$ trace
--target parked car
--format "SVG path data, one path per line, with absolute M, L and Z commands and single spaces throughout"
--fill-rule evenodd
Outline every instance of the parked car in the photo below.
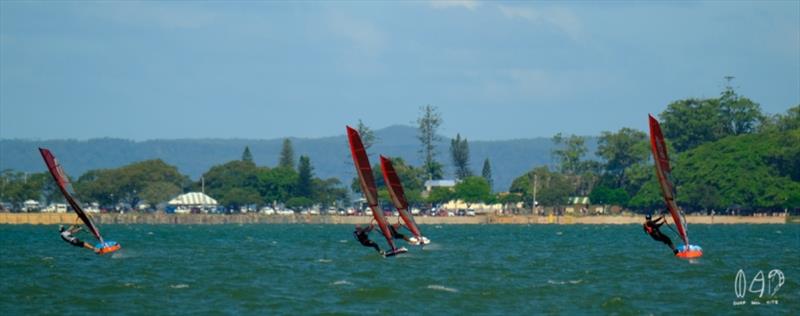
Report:
M 267 215 L 272 215 L 276 213 L 274 209 L 272 207 L 266 206 L 261 208 L 260 212 Z

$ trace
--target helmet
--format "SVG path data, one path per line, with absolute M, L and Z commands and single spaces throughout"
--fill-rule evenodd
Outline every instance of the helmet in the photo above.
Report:
M 646 220 L 651 220 L 651 218 L 652 218 L 650 214 L 647 214 L 645 217 Z

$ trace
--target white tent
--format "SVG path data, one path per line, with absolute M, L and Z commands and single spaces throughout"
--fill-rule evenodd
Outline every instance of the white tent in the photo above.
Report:
M 216 200 L 203 193 L 199 192 L 190 192 L 188 193 L 182 194 L 174 198 L 167 203 L 170 205 L 178 206 L 195 207 L 212 207 L 217 205 L 218 203 Z

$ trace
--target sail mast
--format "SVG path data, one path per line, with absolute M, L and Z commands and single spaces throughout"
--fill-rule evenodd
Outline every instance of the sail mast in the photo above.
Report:
M 347 125 L 348 140 L 350 144 L 351 152 L 355 167 L 359 177 L 359 183 L 369 206 L 372 211 L 373 215 L 389 245 L 393 251 L 397 249 L 394 243 L 385 217 L 378 205 L 378 195 L 372 171 L 367 154 L 360 137 L 357 131 Z
M 661 189 L 662 194 L 667 208 L 671 214 L 673 220 L 677 227 L 680 237 L 688 248 L 689 242 L 684 221 L 681 216 L 679 209 L 675 201 L 675 197 L 676 193 L 674 184 L 672 180 L 667 147 L 661 130 L 660 125 L 656 119 L 650 115 L 649 118 L 650 136 L 651 148 L 654 160 L 656 173 Z
M 395 207 L 408 228 L 415 237 L 422 237 L 421 233 L 412 216 L 408 211 L 408 204 L 404 194 L 404 190 L 401 182 L 392 164 L 391 160 L 383 156 L 380 156 L 382 173 L 391 199 Z
M 74 211 L 87 227 L 87 228 L 102 244 L 104 241 L 99 231 L 99 230 L 88 215 L 82 209 L 77 201 L 73 197 L 67 188 L 70 186 L 68 178 L 52 153 L 48 149 L 42 148 L 38 148 L 47 166 L 49 171 L 66 200 Z

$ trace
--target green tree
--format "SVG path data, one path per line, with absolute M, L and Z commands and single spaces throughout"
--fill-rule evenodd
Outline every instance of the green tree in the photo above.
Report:
M 623 206 L 627 204 L 629 200 L 629 196 L 625 190 L 621 188 L 612 188 L 605 186 L 598 186 L 593 189 L 589 195 L 590 201 L 595 204 L 612 205 L 618 205 Z
M 646 212 L 650 212 L 654 209 L 665 209 L 665 205 L 662 196 L 660 186 L 654 176 L 653 176 L 641 186 L 639 190 L 629 201 L 627 206 L 636 210 Z M 651 168 L 651 173 L 653 172 Z
M 239 209 L 243 206 L 251 205 L 255 204 L 259 204 L 262 200 L 258 193 L 254 188 L 248 187 L 233 187 L 226 191 L 223 197 L 224 205 L 226 205 L 229 211 L 234 211 Z
M 357 130 L 360 136 L 363 145 L 365 150 L 369 150 L 378 140 L 378 139 L 373 130 L 363 123 L 361 119 L 358 119 Z
M 455 187 L 455 197 L 467 203 L 467 207 L 470 208 L 470 205 L 476 203 L 487 202 L 492 199 L 491 190 L 488 183 L 483 177 L 472 176 L 462 179 Z
M 312 200 L 306 197 L 291 197 L 286 203 L 286 207 L 293 210 L 298 210 L 302 209 L 307 208 L 313 205 L 314 203 Z
M 787 131 L 795 129 L 800 129 L 800 104 L 791 108 L 787 111 L 785 115 L 777 115 L 777 125 L 780 131 Z
M 516 208 L 516 204 L 520 202 L 523 202 L 523 198 L 522 194 L 518 193 L 514 193 L 502 194 L 502 193 L 498 195 L 496 199 L 498 202 L 503 204 L 504 209 L 506 209 L 510 208 L 514 209 Z
M 313 196 L 315 201 L 320 203 L 324 206 L 332 205 L 337 201 L 342 201 L 347 199 L 347 189 L 343 187 L 341 181 L 336 178 L 320 179 L 316 178 L 312 180 L 313 192 Z
M 441 115 L 435 106 L 427 105 L 421 108 L 421 115 L 417 120 L 418 126 L 418 138 L 421 143 L 421 148 L 420 152 L 423 156 L 423 165 L 428 175 L 428 179 L 442 179 L 442 165 L 436 161 L 436 143 L 441 140 L 437 133 L 437 131 L 443 121 Z
M 719 99 L 720 111 L 723 129 L 723 136 L 738 135 L 755 132 L 758 122 L 762 121 L 763 115 L 758 104 L 747 98 L 739 96 L 730 85 L 730 80 L 733 77 L 726 77 L 729 81 L 725 89 L 722 93 Z
M 532 182 L 535 177 L 538 180 L 536 201 L 543 205 L 559 206 L 564 204 L 575 189 L 568 178 L 564 175 L 556 172 L 551 172 L 548 168 L 543 166 L 535 169 L 527 173 L 516 178 L 512 183 L 509 192 L 522 194 L 525 201 L 529 208 L 532 206 L 533 196 L 532 192 L 533 188 Z
M 719 100 L 715 99 L 687 99 L 677 101 L 670 103 L 665 111 L 660 114 L 661 124 L 665 138 L 670 140 L 676 151 L 681 152 L 698 146 L 701 144 L 714 141 L 719 139 L 724 135 L 725 125 L 720 119 Z
M 182 193 L 182 188 L 178 184 L 167 182 L 156 182 L 145 186 L 140 193 L 140 196 L 143 201 L 149 203 L 153 207 L 160 203 L 168 201 L 169 199 L 178 195 Z
M 279 168 L 259 168 L 257 175 L 257 189 L 266 203 L 278 202 L 285 203 L 292 197 L 294 192 L 295 192 L 299 177 L 297 172 L 293 169 L 289 168 Z
M 309 157 L 301 155 L 299 160 L 298 175 L 298 180 L 296 190 L 296 196 L 310 198 L 312 197 L 313 190 L 312 186 L 313 174 L 313 168 L 311 165 Z
M 435 187 L 431 189 L 431 190 L 425 200 L 426 202 L 434 205 L 439 204 L 445 203 L 452 200 L 455 196 L 453 191 L 451 188 L 439 187 Z
M 677 201 L 688 210 L 700 210 L 730 208 L 740 208 L 748 210 L 782 210 L 793 192 L 800 192 L 800 177 L 794 173 L 800 157 L 800 129 L 790 131 L 744 135 L 727 137 L 716 142 L 704 144 L 681 154 L 675 160 L 673 175 L 678 188 Z
M 574 135 L 565 138 L 560 132 L 553 137 L 553 143 L 557 146 L 552 151 L 555 160 L 559 162 L 559 170 L 565 175 L 568 182 L 573 188 L 571 191 L 584 195 L 588 194 L 592 189 L 599 177 L 601 167 L 599 162 L 593 161 L 584 161 L 583 158 L 588 151 L 587 147 L 585 143 L 586 138 Z
M 619 187 L 624 186 L 627 181 L 626 173 L 632 166 L 646 161 L 649 156 L 649 144 L 647 140 L 647 135 L 643 132 L 628 128 L 622 128 L 618 132 L 614 133 L 603 131 L 598 141 L 598 146 L 597 155 L 601 157 L 605 160 L 604 170 L 606 175 L 610 177 L 614 186 Z
M 165 193 L 174 193 L 177 186 L 179 192 L 191 185 L 188 177 L 180 173 L 176 167 L 165 163 L 159 159 L 137 162 L 115 169 L 91 170 L 81 176 L 75 184 L 75 188 L 80 198 L 85 202 L 96 201 L 104 205 L 115 205 L 119 203 L 124 203 L 134 210 L 143 199 L 152 204 L 156 204 L 164 201 L 169 198 L 166 194 L 154 193 L 160 189 L 172 188 Z
M 253 162 L 253 157 L 249 148 L 249 146 L 246 146 L 242 155 L 242 156 L 241 160 L 247 162 Z
M 571 135 L 568 137 L 564 137 L 560 132 L 553 137 L 553 143 L 557 146 L 552 151 L 553 156 L 559 164 L 560 170 L 563 174 L 575 175 L 580 174 L 583 170 L 582 160 L 588 150 L 585 144 L 585 137 Z
M 237 209 L 243 205 L 252 204 L 257 204 L 262 202 L 260 192 L 256 189 L 263 186 L 259 182 L 259 168 L 252 163 L 239 160 L 234 160 L 221 165 L 214 166 L 204 173 L 207 194 L 218 200 L 219 203 L 231 209 Z
M 278 167 L 294 169 L 294 152 L 291 140 L 286 137 L 283 142 L 279 160 Z
M 487 157 L 484 161 L 482 171 L 482 176 L 489 184 L 490 188 L 493 188 L 493 181 L 491 168 L 490 163 L 488 158 Z
M 468 177 L 472 176 L 472 172 L 469 168 L 469 146 L 466 138 L 462 139 L 458 133 L 456 138 L 451 140 L 450 150 L 451 156 L 455 170 L 455 175 L 456 179 L 464 179 Z
M 43 192 L 47 182 L 54 182 L 48 173 L 38 173 L 32 174 L 24 172 L 18 172 L 11 170 L 4 170 L 0 175 L 0 200 L 11 203 L 16 208 L 21 208 L 25 200 L 34 200 L 39 201 L 43 196 Z

